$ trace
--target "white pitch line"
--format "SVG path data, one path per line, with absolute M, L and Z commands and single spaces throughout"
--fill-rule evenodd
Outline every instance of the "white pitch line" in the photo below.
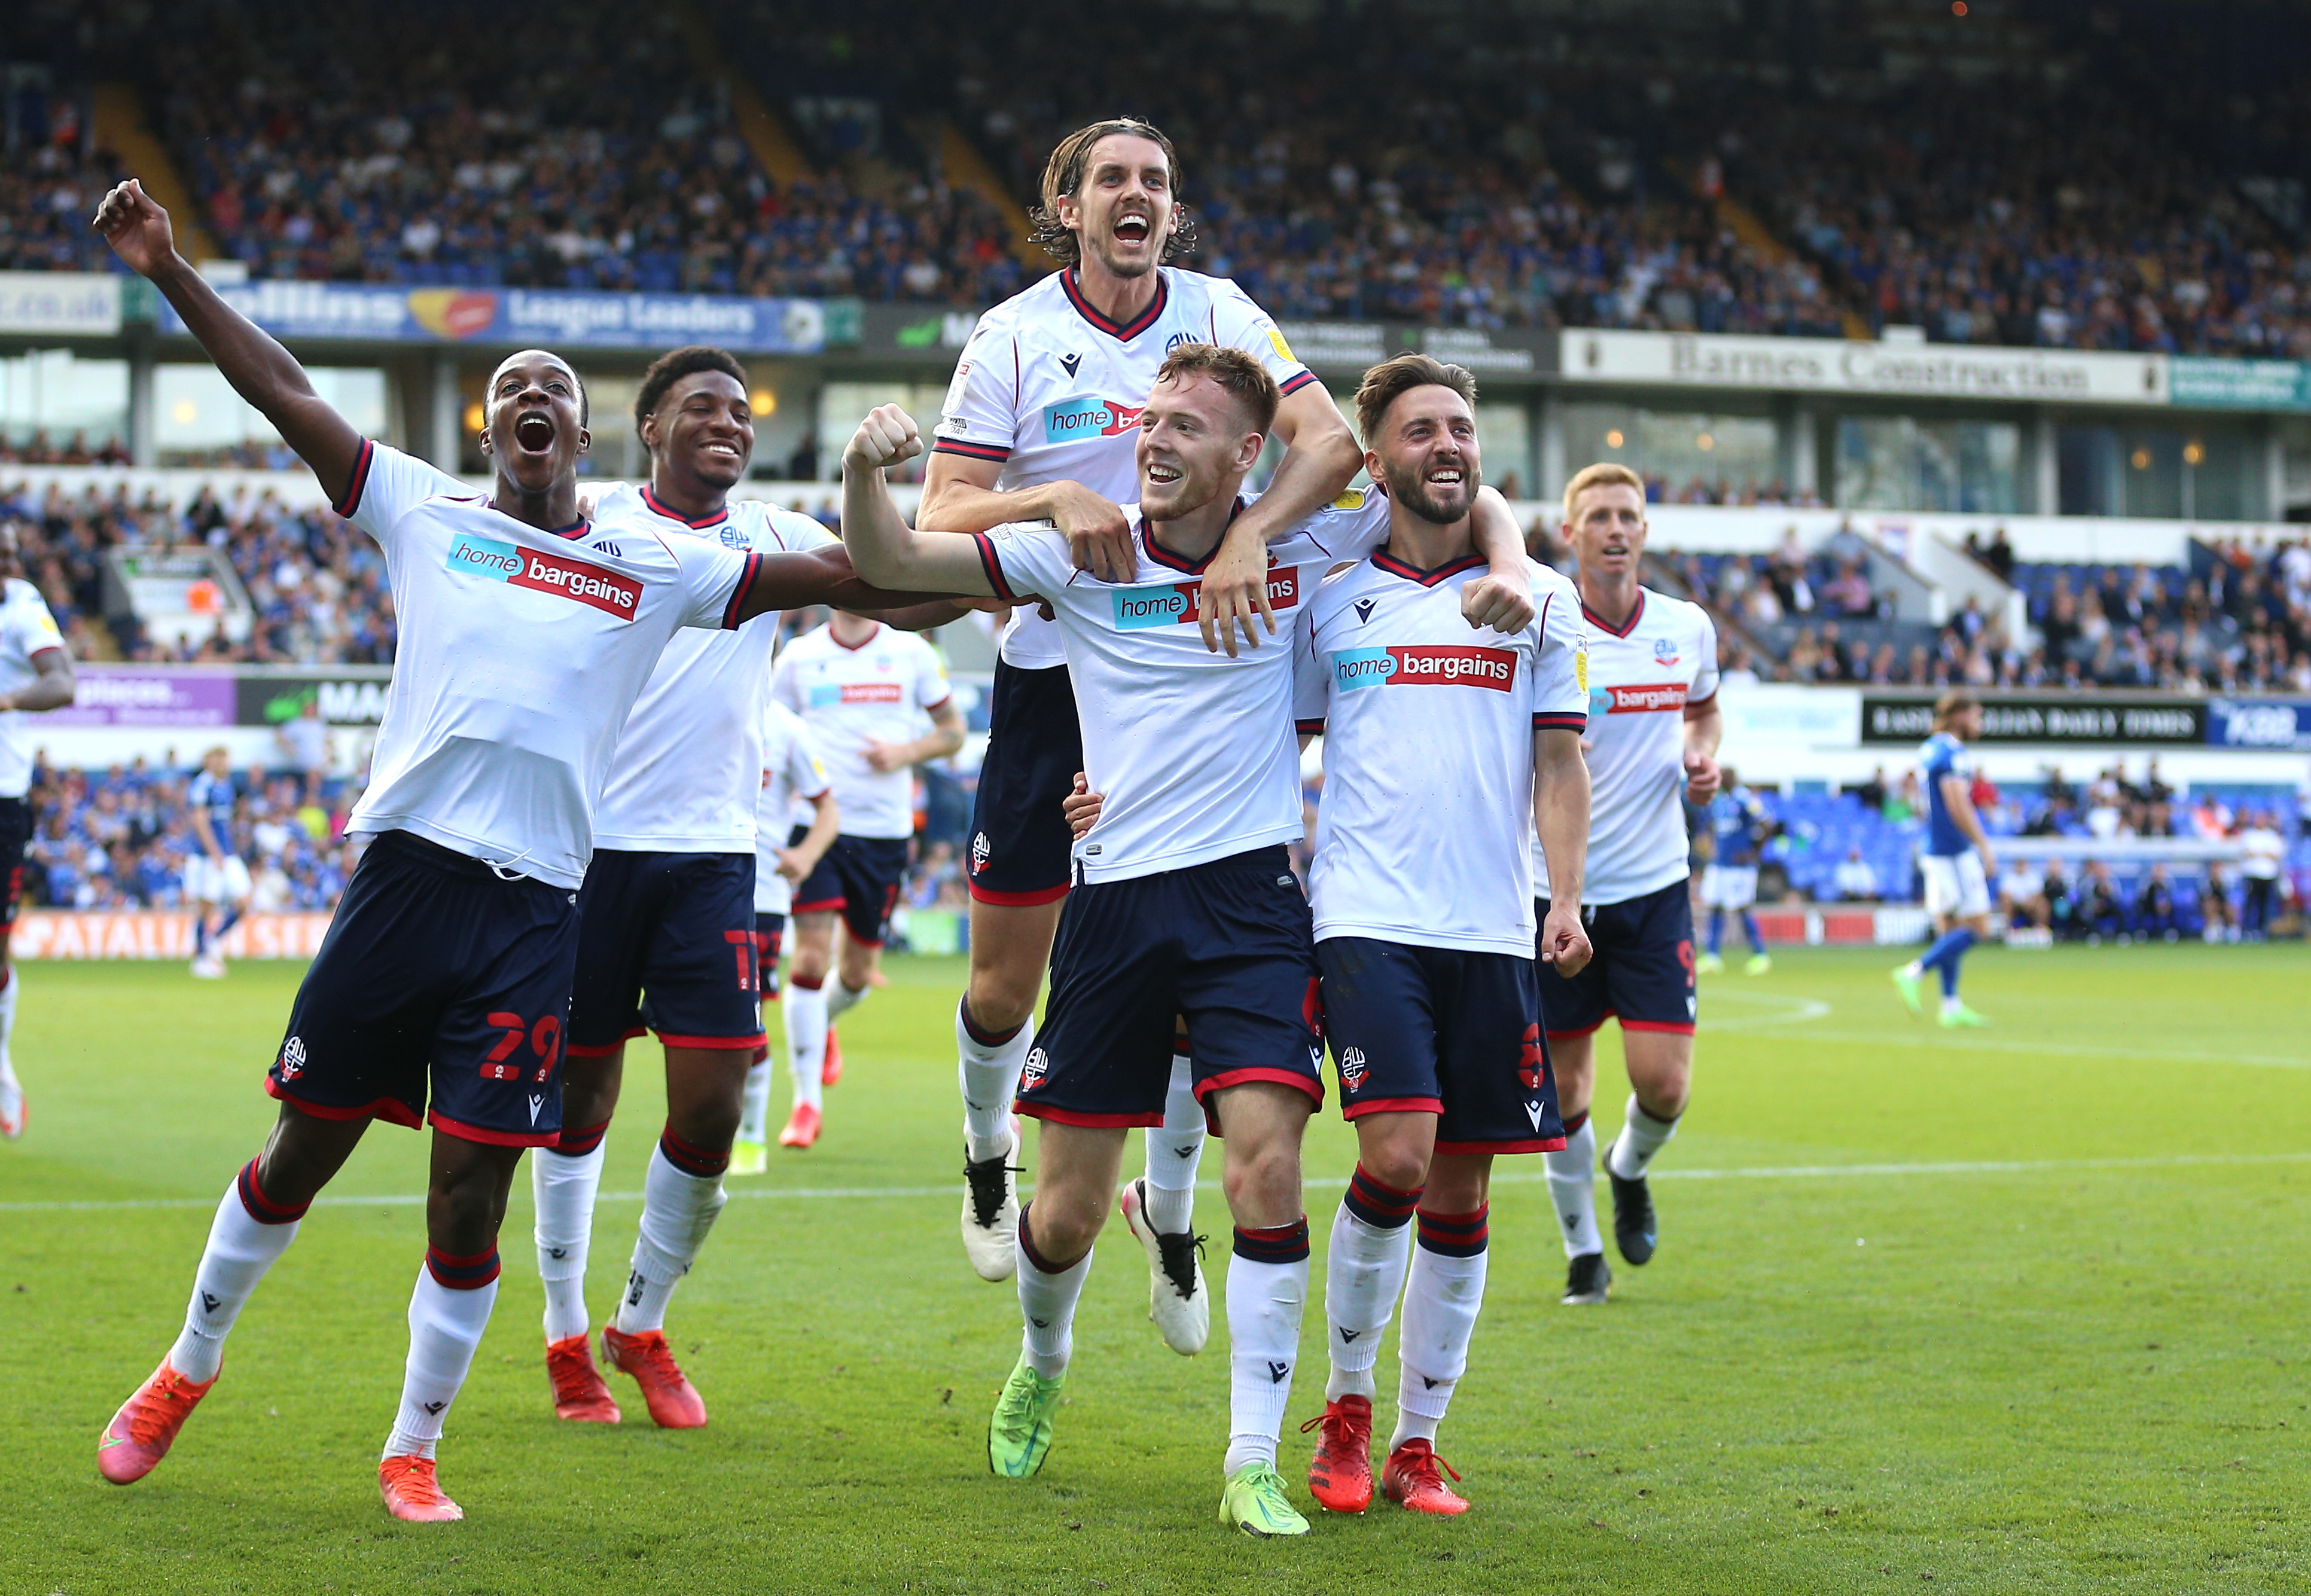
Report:
M 1809 1030 L 1803 1033 L 1808 1040 L 1871 1045 L 1993 1053 L 2018 1053 L 2163 1063 L 2208 1063 L 2311 1070 L 2311 1057 L 2285 1057 L 2253 1054 L 2173 1051 L 2087 1044 L 2054 1042 L 2018 1037 L 2009 1042 L 1983 1037 Z M 1745 1028 L 1764 1029 L 1796 1022 L 1796 1017 L 1760 1016 Z
M 1793 1180 L 1844 1178 L 2005 1174 L 2057 1174 L 2103 1171 L 2275 1164 L 2311 1162 L 2311 1150 L 2259 1155 L 2193 1155 L 2067 1160 L 1967 1161 L 1653 1170 L 1651 1179 L 1680 1181 Z M 738 1187 L 728 1192 L 732 1198 L 759 1199 L 842 1200 L 957 1197 L 964 1188 L 957 1185 L 824 1188 Z M 217 1198 L 0 1203 L 0 1213 L 111 1212 L 214 1208 Z M 325 1195 L 317 1199 L 314 1207 L 412 1207 L 425 1201 L 423 1193 L 371 1196 Z M 1492 1184 L 1531 1184 L 1546 1180 L 1546 1173 L 1507 1171 L 1493 1175 Z M 644 1195 L 640 1191 L 600 1192 L 599 1202 L 639 1202 Z M 1314 1179 L 1307 1184 L 1321 1190 L 1344 1185 L 1338 1180 Z M 1201 1182 L 1199 1190 L 1218 1190 L 1217 1182 Z

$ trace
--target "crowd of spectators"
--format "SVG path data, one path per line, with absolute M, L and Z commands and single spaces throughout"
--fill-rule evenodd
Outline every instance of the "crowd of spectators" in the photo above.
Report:
M 2311 693 L 2311 544 L 2297 539 L 2255 548 L 2235 543 L 2211 551 L 2192 568 L 2104 565 L 2084 568 L 2015 565 L 2015 580 L 2029 597 L 2030 619 L 2043 641 L 2024 660 L 2046 685 L 2126 686 L 2191 693 L 2280 692 Z
M 26 849 L 25 897 L 31 904 L 70 909 L 171 909 L 184 906 L 185 864 L 198 849 L 186 801 L 186 787 L 198 762 L 155 769 L 141 760 L 99 772 L 54 768 L 41 757 L 28 795 L 35 832 Z M 354 863 L 354 849 L 343 830 L 353 793 L 316 772 L 302 775 L 253 767 L 235 779 L 234 845 L 251 870 L 253 909 L 261 911 L 333 909 Z
M 68 101 L 52 108 L 43 106 L 36 117 L 48 135 L 0 156 L 0 270 L 97 271 L 108 267 L 110 251 L 87 224 L 101 195 L 118 176 L 118 161 L 110 152 L 94 149 L 85 134 L 80 107 Z

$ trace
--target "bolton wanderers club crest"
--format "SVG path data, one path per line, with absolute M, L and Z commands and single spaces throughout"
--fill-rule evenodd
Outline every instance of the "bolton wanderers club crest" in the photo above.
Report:
M 982 873 L 986 868 L 991 855 L 991 847 L 985 833 L 981 831 L 974 834 L 970 846 L 970 872 L 975 876 Z
M 1032 1049 L 1024 1063 L 1021 1078 L 1021 1092 L 1031 1092 L 1041 1085 L 1048 1073 L 1049 1060 L 1045 1050 L 1039 1046 Z
M 1339 1060 L 1339 1069 L 1344 1090 L 1352 1094 L 1359 1089 L 1368 1075 L 1367 1060 L 1360 1048 L 1351 1046 L 1342 1053 Z
M 1668 638 L 1655 639 L 1653 646 L 1654 658 L 1659 664 L 1665 667 L 1675 666 L 1679 661 L 1679 650 L 1674 641 Z
M 301 1072 L 307 1060 L 307 1052 L 301 1037 L 292 1034 L 284 1042 L 279 1060 L 280 1073 L 284 1079 L 293 1079 Z

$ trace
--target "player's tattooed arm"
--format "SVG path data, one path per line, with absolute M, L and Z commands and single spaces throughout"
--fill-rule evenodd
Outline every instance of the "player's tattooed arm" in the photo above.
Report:
M 888 491 L 885 472 L 921 452 L 921 438 L 915 422 L 896 406 L 878 406 L 867 416 L 842 453 L 842 536 L 859 577 L 893 589 L 982 597 L 999 597 L 981 559 L 980 540 L 935 532 L 923 534 L 906 525 Z
M 1591 779 L 1580 746 L 1580 734 L 1570 729 L 1546 728 L 1534 731 L 1534 812 L 1551 890 L 1551 910 L 1540 931 L 1540 956 L 1567 976 L 1576 974 L 1590 960 L 1592 950 L 1580 915 L 1591 809 Z
M 1257 649 L 1260 641 L 1254 616 L 1272 637 L 1278 629 L 1268 595 L 1267 544 L 1341 495 L 1363 464 L 1363 454 L 1330 391 L 1313 381 L 1281 399 L 1270 432 L 1287 448 L 1266 491 L 1232 526 L 1202 575 L 1198 619 L 1207 649 L 1235 655 L 1239 628 L 1243 645 Z
M 1507 500 L 1491 486 L 1479 489 L 1471 514 L 1471 537 L 1477 551 L 1487 559 L 1488 574 L 1463 586 L 1461 600 L 1465 621 L 1474 629 L 1490 628 L 1503 633 L 1517 633 L 1531 624 L 1535 610 L 1530 584 L 1529 556 Z
M 362 445 L 362 434 L 317 395 L 302 366 L 279 343 L 231 308 L 176 250 L 169 215 L 132 178 L 111 189 L 100 204 L 92 223 L 124 263 L 153 283 L 239 395 L 266 417 L 288 445 L 307 464 L 334 503 L 342 503 L 350 491 Z

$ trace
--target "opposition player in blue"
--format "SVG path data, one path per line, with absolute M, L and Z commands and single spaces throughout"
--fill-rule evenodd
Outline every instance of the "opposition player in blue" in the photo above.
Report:
M 1913 1014 L 1923 1013 L 1919 991 L 1927 970 L 1939 972 L 1942 994 L 1938 1023 L 1948 1028 L 1984 1026 L 1990 1022 L 1958 999 L 1960 964 L 1966 951 L 1990 934 L 1991 901 L 1987 883 L 1996 868 L 1992 845 L 1969 798 L 1975 770 L 1965 742 L 1980 734 L 1982 706 L 1968 692 L 1958 688 L 1942 694 L 1934 707 L 1934 734 L 1921 746 L 1920 758 L 1928 800 L 1928 834 L 1920 863 L 1927 910 L 1939 935 L 1924 955 L 1891 972 L 1894 982 Z
M 206 751 L 202 766 L 187 783 L 187 802 L 198 850 L 186 861 L 185 893 L 194 910 L 195 952 L 189 972 L 198 979 L 220 979 L 227 972 L 222 952 L 222 940 L 247 910 L 253 888 L 248 868 L 236 850 L 233 824 L 237 796 L 227 748 L 220 745 Z
M 1711 909 L 1707 950 L 1696 965 L 1702 973 L 1722 970 L 1722 946 L 1727 911 L 1737 912 L 1753 952 L 1744 969 L 1752 976 L 1770 971 L 1771 963 L 1754 910 L 1762 849 L 1779 829 L 1754 792 L 1738 784 L 1731 766 L 1721 770 L 1723 785 L 1706 809 L 1714 851 L 1703 876 L 1703 901 Z

